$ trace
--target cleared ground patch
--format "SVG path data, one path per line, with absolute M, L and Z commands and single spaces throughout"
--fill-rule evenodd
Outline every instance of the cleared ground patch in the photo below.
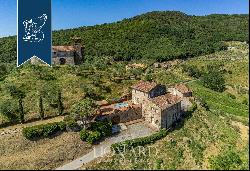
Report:
M 63 133 L 55 137 L 50 139 L 48 138 L 37 141 L 30 141 L 26 139 L 22 136 L 21 132 L 14 135 L 10 135 L 0 136 L 0 168 L 3 169 L 53 169 L 61 165 L 77 158 L 85 154 L 90 150 L 91 150 L 91 146 L 86 143 L 81 141 L 78 133 Z

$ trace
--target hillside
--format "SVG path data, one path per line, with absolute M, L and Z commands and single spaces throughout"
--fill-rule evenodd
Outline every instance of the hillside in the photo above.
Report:
M 53 45 L 71 45 L 70 38 L 74 36 L 82 37 L 85 48 L 86 61 L 81 65 L 60 65 L 49 67 L 43 64 L 34 65 L 27 63 L 18 68 L 15 67 L 16 53 L 16 36 L 0 38 L 0 155 L 0 168 L 11 169 L 52 169 L 67 163 L 85 154 L 94 147 L 80 140 L 79 133 L 75 132 L 64 132 L 48 138 L 32 141 L 25 139 L 21 133 L 22 128 L 26 126 L 59 121 L 72 112 L 72 107 L 88 97 L 94 100 L 102 100 L 113 101 L 130 92 L 129 87 L 140 80 L 151 80 L 169 87 L 178 83 L 185 83 L 193 91 L 193 95 L 197 101 L 197 109 L 186 114 L 184 119 L 164 138 L 149 146 L 158 150 L 157 155 L 142 152 L 140 156 L 135 156 L 134 150 L 126 151 L 125 160 L 119 155 L 109 155 L 83 166 L 83 168 L 96 169 L 249 169 L 249 66 L 248 21 L 249 15 L 225 15 L 191 16 L 178 12 L 151 12 L 115 23 L 57 31 L 53 32 Z M 202 82 L 202 77 L 190 74 L 190 70 L 204 74 L 209 71 L 208 66 L 219 66 L 225 82 L 225 90 L 221 92 L 206 87 Z M 20 125 L 20 100 L 16 95 L 22 96 L 22 108 L 24 112 L 24 123 Z M 127 69 L 128 64 L 140 64 L 146 68 L 133 68 Z M 160 64 L 172 63 L 173 65 L 166 67 L 155 67 L 156 61 Z M 42 99 L 45 120 L 41 120 L 40 109 Z M 64 107 L 63 113 L 59 113 L 58 98 Z M 188 58 L 184 60 L 175 58 Z M 204 107 L 205 103 L 209 109 Z
M 190 81 L 194 78 L 187 77 L 185 72 L 180 72 L 181 65 L 173 67 L 167 70 L 160 68 L 154 70 L 155 80 L 161 83 L 171 83 L 191 80 L 186 84 L 192 89 L 194 97 L 204 99 L 209 108 L 209 111 L 198 104 L 198 108 L 193 112 L 186 116 L 183 122 L 179 123 L 172 132 L 162 139 L 153 144 L 147 145 L 146 151 L 139 151 L 139 148 L 128 150 L 123 154 L 118 154 L 114 155 L 110 154 L 93 162 L 83 165 L 81 169 L 117 170 L 142 169 L 148 170 L 155 169 L 165 170 L 198 169 L 214 169 L 218 170 L 243 169 L 249 169 L 249 95 L 243 88 L 248 87 L 249 51 L 249 45 L 238 42 L 227 42 L 228 46 L 233 47 L 235 49 L 217 52 L 184 61 L 182 65 L 187 65 L 204 70 L 206 65 L 211 65 L 224 64 L 226 83 L 227 90 L 220 93 L 204 87 L 199 80 Z M 246 104 L 244 101 L 246 98 Z
M 226 48 L 222 41 L 248 41 L 248 23 L 249 15 L 221 15 L 217 14 L 205 16 L 192 16 L 179 12 L 172 11 L 158 12 L 156 11 L 137 16 L 114 23 L 64 30 L 57 31 L 53 32 L 53 45 L 66 45 L 71 44 L 70 38 L 76 36 L 81 37 L 85 46 L 85 54 L 87 58 L 92 58 L 98 56 L 110 56 L 116 60 L 126 60 L 146 58 L 154 59 L 160 61 L 178 58 L 184 58 L 196 56 L 203 54 L 207 54 Z M 12 36 L 13 37 L 1 38 L 0 41 L 0 62 L 8 62 L 16 60 L 16 37 Z

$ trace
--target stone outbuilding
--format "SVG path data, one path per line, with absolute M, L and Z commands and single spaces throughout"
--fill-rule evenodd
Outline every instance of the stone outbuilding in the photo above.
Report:
M 192 104 L 190 101 L 190 97 L 192 97 L 192 90 L 184 84 L 178 84 L 171 88 L 169 88 L 169 92 L 171 92 L 171 93 L 180 97 L 181 97 L 181 110 L 183 111 L 187 111 L 189 106 L 193 105 Z
M 73 38 L 74 42 L 74 44 L 70 46 L 52 46 L 52 64 L 59 65 L 77 65 L 82 63 L 83 62 L 83 58 L 84 48 L 81 44 L 81 39 L 79 38 Z
M 192 92 L 186 85 L 182 84 L 177 84 L 179 85 L 175 85 L 174 90 L 175 90 L 174 93 L 175 94 L 181 97 L 191 97 L 192 96 Z

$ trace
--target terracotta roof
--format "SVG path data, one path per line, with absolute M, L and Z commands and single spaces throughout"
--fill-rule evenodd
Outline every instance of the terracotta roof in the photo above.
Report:
M 178 84 L 180 85 L 176 85 L 175 88 L 182 93 L 187 93 L 192 91 L 187 87 L 187 86 L 183 84 Z
M 141 81 L 139 82 L 131 87 L 131 88 L 135 89 L 139 91 L 145 92 L 149 92 L 150 91 L 158 85 L 158 84 L 154 82 L 145 81 Z
M 164 109 L 168 107 L 173 105 L 174 104 L 178 103 L 181 98 L 181 97 L 174 95 L 170 93 L 166 93 L 168 94 L 163 95 L 150 99 L 150 101 L 151 101 L 161 108 L 162 109 Z
M 74 46 L 52 46 L 52 50 L 55 51 L 66 52 L 75 51 L 75 50 Z

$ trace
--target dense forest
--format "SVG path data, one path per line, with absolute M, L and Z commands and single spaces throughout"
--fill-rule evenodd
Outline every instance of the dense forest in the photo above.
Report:
M 208 54 L 225 48 L 226 47 L 223 41 L 249 41 L 248 35 L 249 33 L 248 25 L 249 14 L 235 15 L 216 14 L 205 16 L 195 16 L 187 15 L 181 12 L 171 11 L 159 12 L 157 11 L 151 12 L 113 23 L 93 26 L 83 27 L 72 29 L 53 31 L 53 45 L 71 45 L 71 37 L 81 37 L 85 48 L 85 56 L 91 58 L 98 56 L 104 56 L 111 57 L 115 60 L 128 60 L 146 58 L 150 58 L 159 61 L 169 60 L 179 58 L 185 58 L 197 56 L 203 54 Z M 10 62 L 16 60 L 16 36 L 12 36 L 12 37 L 0 38 L 0 62 Z

